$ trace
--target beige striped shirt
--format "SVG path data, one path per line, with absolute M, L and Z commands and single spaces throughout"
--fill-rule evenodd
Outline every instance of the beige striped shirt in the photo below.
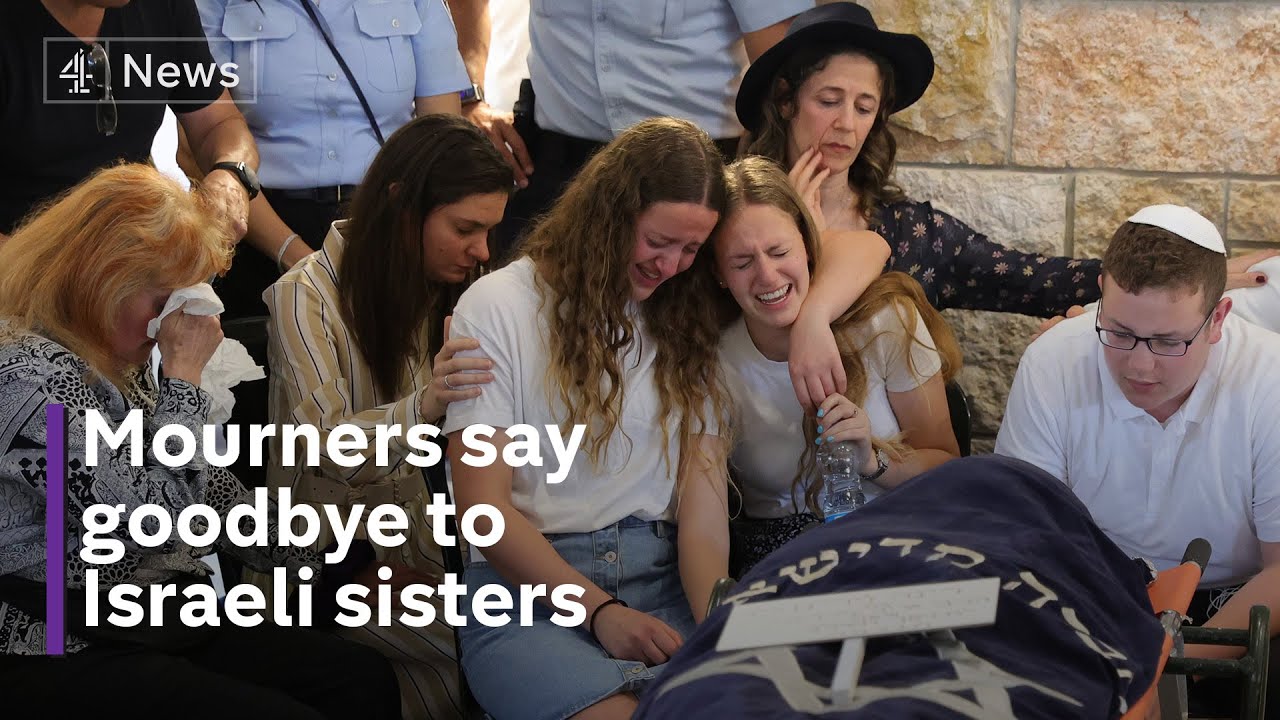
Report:
M 421 470 L 403 460 L 412 450 L 403 440 L 410 426 L 439 419 L 419 416 L 419 394 L 432 382 L 429 357 L 407 365 L 408 384 L 394 397 L 384 397 L 376 387 L 373 376 L 341 314 L 337 286 L 337 272 L 344 246 L 343 222 L 335 223 L 320 250 L 297 264 L 263 294 L 272 316 L 269 351 L 271 421 L 276 424 L 310 424 L 316 426 L 323 449 L 331 432 L 342 423 L 364 430 L 368 443 L 365 463 L 351 469 L 335 463 L 321 450 L 319 467 L 301 467 L 305 456 L 302 442 L 296 446 L 299 467 L 282 467 L 280 437 L 273 438 L 268 480 L 272 488 L 291 487 L 297 501 L 346 505 L 361 502 L 367 506 L 411 500 L 424 489 Z M 379 467 L 374 458 L 375 429 L 378 425 L 400 425 L 402 432 L 388 444 L 388 467 Z M 427 348 L 425 327 L 419 347 Z
M 317 427 L 321 449 L 318 467 L 304 467 L 306 457 L 299 443 L 297 467 L 283 467 L 280 437 L 273 437 L 267 483 L 273 488 L 291 487 L 295 501 L 344 507 L 343 518 L 357 502 L 367 507 L 357 535 L 366 537 L 364 520 L 375 505 L 394 503 L 402 507 L 411 521 L 406 543 L 396 548 L 374 547 L 380 560 L 396 561 L 430 574 L 443 575 L 442 552 L 434 540 L 423 506 L 427 495 L 420 469 L 404 461 L 412 449 L 402 440 L 411 425 L 440 420 L 419 416 L 419 395 L 432 381 L 429 357 L 408 365 L 405 384 L 392 398 L 379 394 L 370 371 L 341 315 L 336 278 L 345 243 L 342 233 L 345 221 L 333 225 L 321 250 L 302 260 L 263 294 L 271 313 L 269 352 L 271 422 L 277 425 L 306 423 Z M 443 603 L 437 593 L 431 599 L 438 620 L 423 629 L 398 623 L 386 628 L 372 623 L 358 628 L 337 628 L 338 634 L 378 649 L 393 662 L 400 684 L 404 718 L 458 718 L 462 708 L 453 630 L 443 622 Z M 363 430 L 369 443 L 364 464 L 351 468 L 334 463 L 323 451 L 330 433 L 345 423 Z M 388 462 L 380 467 L 374 453 L 377 425 L 401 425 L 401 436 L 388 444 Z M 315 546 L 322 548 L 334 539 L 326 521 Z M 419 347 L 427 347 L 425 327 Z

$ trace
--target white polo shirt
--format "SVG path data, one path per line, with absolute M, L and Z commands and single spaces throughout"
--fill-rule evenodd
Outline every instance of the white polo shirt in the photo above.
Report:
M 996 445 L 997 453 L 1029 461 L 1066 482 L 1091 512 L 1098 525 L 1129 555 L 1151 559 L 1160 570 L 1177 565 L 1189 540 L 1204 536 L 1212 545 L 1212 558 L 1201 583 L 1206 587 L 1243 583 L 1262 568 L 1258 542 L 1280 542 L 1280 336 L 1229 314 L 1220 341 L 1212 346 L 1205 369 L 1188 399 L 1164 425 L 1128 401 L 1108 370 L 1095 331 L 1096 310 L 1062 322 L 1030 345 L 1019 364 Z
M 734 402 L 738 428 L 731 462 L 742 489 L 745 515 L 757 519 L 781 518 L 805 510 L 804 489 L 792 487 L 806 443 L 803 432 L 804 414 L 794 392 L 787 361 L 772 361 L 761 354 L 750 337 L 744 319 L 740 319 L 723 334 L 720 347 L 720 361 Z M 871 423 L 873 436 L 888 439 L 900 434 L 901 428 L 889 402 L 888 392 L 910 392 L 926 382 L 941 369 L 941 359 L 921 315 L 915 310 L 915 340 L 911 345 L 911 365 L 907 363 L 903 351 L 906 338 L 906 324 L 895 307 L 887 306 L 854 331 L 853 342 L 860 348 L 867 373 L 867 394 L 861 405 Z M 863 487 L 869 499 L 881 493 L 879 487 L 869 482 Z
M 547 389 L 548 329 L 531 259 L 524 258 L 479 279 L 461 297 L 452 316 L 451 337 L 472 337 L 480 341 L 479 354 L 492 358 L 494 381 L 483 386 L 480 397 L 450 404 L 442 431 L 450 433 L 480 422 L 500 429 L 521 423 L 533 425 L 540 431 L 542 468 L 527 465 L 512 471 L 513 505 L 542 533 L 592 532 L 632 515 L 644 520 L 673 520 L 674 514 L 675 465 L 679 452 L 678 412 L 665 418 L 671 464 L 662 453 L 663 420 L 655 380 L 656 345 L 647 334 L 638 313 L 633 316 L 638 335 L 620 363 L 625 391 L 618 428 L 611 436 L 601 465 L 596 469 L 581 446 L 564 481 L 551 485 L 546 475 L 556 471 L 555 452 L 544 426 L 561 424 L 567 416 L 558 394 Z

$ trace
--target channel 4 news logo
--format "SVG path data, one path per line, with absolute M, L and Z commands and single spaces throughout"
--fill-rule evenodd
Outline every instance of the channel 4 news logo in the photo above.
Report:
M 149 104 L 165 104 L 166 100 L 153 94 L 155 89 L 203 88 L 216 87 L 236 90 L 236 102 L 254 102 L 256 98 L 253 73 L 242 72 L 240 63 L 208 61 L 201 63 L 171 58 L 171 43 L 207 43 L 203 38 L 115 38 L 98 40 L 87 46 L 77 38 L 45 38 L 45 62 L 44 102 L 51 104 L 76 104 L 109 98 L 116 103 Z M 125 41 L 129 49 L 118 55 L 111 55 L 111 44 Z M 257 43 L 250 43 L 249 66 L 256 65 Z M 56 74 L 48 71 L 58 67 Z
M 82 48 L 75 55 L 60 71 L 59 79 L 71 81 L 68 91 L 71 95 L 88 94 L 93 94 L 93 82 L 88 65 L 89 52 Z

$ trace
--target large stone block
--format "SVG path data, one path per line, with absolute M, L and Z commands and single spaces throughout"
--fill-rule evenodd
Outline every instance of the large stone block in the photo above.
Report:
M 1151 204 L 1172 203 L 1190 207 L 1217 224 L 1220 230 L 1225 226 L 1225 180 L 1195 180 L 1165 177 L 1148 178 L 1097 173 L 1077 175 L 1075 183 L 1074 224 L 1074 243 L 1072 254 L 1077 257 L 1101 257 L 1115 230 L 1129 217 L 1138 210 Z
M 1227 240 L 1233 244 L 1241 241 L 1249 243 L 1265 243 L 1271 245 L 1280 245 L 1280 182 L 1259 182 L 1232 180 L 1229 185 Z
M 1020 315 L 979 311 L 949 311 L 943 314 L 956 333 L 964 351 L 965 365 L 957 380 L 970 396 L 973 428 L 975 436 L 994 436 L 998 431 L 1015 371 L 1024 351 L 1042 320 Z
M 895 116 L 895 133 L 899 141 L 899 158 L 904 160 L 988 164 L 1001 164 L 1007 159 L 1013 103 L 1013 84 L 1010 70 L 1013 0 L 871 0 L 864 2 L 882 29 L 920 35 L 929 45 L 935 57 L 936 69 L 932 84 L 920 102 Z
M 975 455 L 994 454 L 995 436 L 975 436 L 972 442 L 971 454 Z
M 902 167 L 895 173 L 898 182 L 912 199 L 931 201 L 936 208 L 954 216 L 994 241 L 1019 250 L 1062 255 L 1065 240 L 1068 178 L 1064 175 L 1000 171 Z
M 928 168 L 901 168 L 897 179 L 914 199 L 931 201 L 937 208 L 955 216 L 994 241 L 1017 249 L 1061 255 L 1066 235 L 1066 215 L 1069 177 L 1055 174 Z M 990 312 L 952 311 L 945 313 L 965 354 L 965 367 L 958 381 L 972 397 L 973 428 L 976 437 L 996 434 L 1014 372 L 1025 347 L 1040 321 L 1023 316 Z
M 1013 135 L 1013 158 L 1019 165 L 1280 175 L 1280 122 L 1280 66 L 1275 48 L 1280 47 L 1280 7 L 1273 3 L 1239 2 L 1192 3 L 1180 2 L 1107 3 L 1083 1 L 1034 1 L 1021 4 L 1016 63 L 1017 90 Z

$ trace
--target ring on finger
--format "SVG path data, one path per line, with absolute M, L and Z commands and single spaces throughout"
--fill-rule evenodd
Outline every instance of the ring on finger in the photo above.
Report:
M 453 390 L 459 389 L 451 383 L 449 379 L 449 374 L 445 374 L 442 379 L 444 384 L 448 389 Z

